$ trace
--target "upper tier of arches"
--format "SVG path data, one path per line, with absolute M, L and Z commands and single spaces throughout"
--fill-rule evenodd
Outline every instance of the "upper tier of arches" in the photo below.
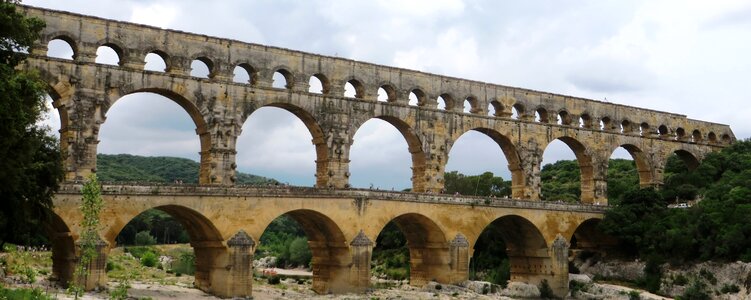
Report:
M 163 71 L 173 75 L 191 76 L 192 65 L 199 65 L 208 71 L 197 78 L 267 88 L 277 87 L 303 93 L 309 92 L 311 78 L 315 78 L 322 86 L 320 94 L 331 97 L 353 98 L 364 101 L 377 101 L 380 88 L 386 105 L 410 105 L 410 94 L 415 100 L 413 105 L 426 109 L 444 109 L 451 112 L 494 118 L 515 118 L 525 122 L 537 122 L 555 125 L 691 143 L 722 145 L 730 143 L 734 137 L 727 126 L 688 119 L 686 116 L 580 98 L 456 78 L 320 55 L 182 32 L 55 11 L 24 7 L 26 12 L 44 19 L 47 24 L 37 48 L 32 50 L 32 54 L 45 55 L 49 41 L 60 40 L 70 45 L 73 60 L 81 62 L 95 62 L 98 48 L 105 47 L 116 53 L 118 61 L 114 67 L 144 70 L 146 55 L 161 59 L 164 66 Z M 233 81 L 238 70 L 247 73 L 242 76 L 249 79 L 240 82 Z M 274 83 L 274 74 L 280 74 L 284 81 L 281 86 Z

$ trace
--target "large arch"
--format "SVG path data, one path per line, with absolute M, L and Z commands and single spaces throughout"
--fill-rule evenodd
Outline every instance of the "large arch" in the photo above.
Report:
M 616 246 L 617 244 L 617 240 L 599 230 L 598 227 L 602 219 L 600 218 L 591 218 L 585 220 L 578 225 L 573 232 L 570 232 L 565 238 L 570 241 L 572 250 L 587 251 L 603 251 Z
M 132 219 L 150 209 L 154 209 L 162 211 L 168 214 L 178 221 L 187 232 L 190 238 L 190 245 L 193 247 L 195 256 L 195 285 L 198 289 L 208 292 L 214 291 L 218 281 L 222 280 L 221 275 L 214 274 L 218 260 L 227 249 L 223 244 L 224 237 L 211 220 L 195 209 L 185 206 L 168 204 L 166 205 L 158 205 L 151 207 L 145 207 L 141 210 L 137 211 L 131 211 L 131 214 L 123 217 L 128 218 L 128 222 L 112 222 L 105 232 L 103 237 L 108 244 L 113 246 L 116 245 L 116 238 L 123 229 Z
M 592 203 L 596 201 L 595 189 L 596 191 L 595 182 L 595 173 L 592 156 L 589 153 L 586 146 L 576 139 L 568 136 L 562 136 L 549 141 L 559 140 L 564 143 L 569 149 L 573 151 L 580 169 L 580 202 L 585 203 Z M 543 149 L 547 150 L 547 148 L 550 144 L 549 142 Z
M 508 164 L 508 169 L 511 175 L 511 198 L 518 199 L 524 198 L 524 191 L 526 184 L 524 171 L 522 167 L 521 158 L 516 146 L 509 137 L 493 129 L 482 127 L 477 127 L 469 130 L 481 133 L 493 140 L 501 149 Z M 454 141 L 458 141 L 459 138 L 468 132 L 467 131 L 460 134 Z
M 52 258 L 52 275 L 58 282 L 61 286 L 65 287 L 73 279 L 76 262 L 76 252 L 74 238 L 70 228 L 62 218 L 52 210 L 48 210 L 48 218 L 44 224 L 44 228 L 48 235 L 51 246 Z
M 642 188 L 648 187 L 653 185 L 655 181 L 653 168 L 651 163 L 647 154 L 641 150 L 638 146 L 631 144 L 625 143 L 627 144 L 622 144 L 610 150 L 611 155 L 607 157 L 610 157 L 620 147 L 624 148 L 631 156 L 635 163 L 639 177 L 639 186 Z
M 435 280 L 439 282 L 449 282 L 451 278 L 446 271 L 446 267 L 448 263 L 448 244 L 443 230 L 431 219 L 419 213 L 407 213 L 395 217 L 389 221 L 394 223 L 405 236 L 410 258 L 410 285 L 417 286 L 421 286 L 431 280 Z M 380 233 L 387 226 L 386 222 L 378 232 Z
M 409 124 L 395 116 L 379 115 L 370 119 L 378 119 L 386 122 L 393 126 L 402 136 L 406 141 L 412 162 L 412 192 L 424 192 L 427 188 L 427 184 L 425 176 L 427 167 L 426 164 L 427 160 L 418 134 Z M 366 120 L 358 126 L 358 130 L 368 121 Z M 357 132 L 351 132 L 352 138 Z
M 312 262 L 313 280 L 312 289 L 318 293 L 322 294 L 346 292 L 351 288 L 348 279 L 350 268 L 351 256 L 347 242 L 341 229 L 333 220 L 320 212 L 308 209 L 298 209 L 285 212 L 276 217 L 283 215 L 287 215 L 296 221 L 302 228 L 308 238 L 308 242 L 312 255 Z M 270 222 L 263 228 L 268 228 Z
M 292 114 L 305 125 L 312 138 L 312 142 L 315 148 L 316 157 L 315 161 L 316 167 L 315 175 L 316 179 L 315 186 L 321 188 L 329 187 L 329 177 L 328 173 L 329 163 L 329 150 L 324 132 L 319 123 L 311 113 L 300 107 L 289 103 L 274 102 L 263 105 L 259 108 L 254 107 L 246 110 L 242 117 L 242 123 L 245 124 L 253 113 L 257 110 L 264 107 L 270 107 L 282 109 Z M 238 149 L 238 152 L 243 150 Z M 237 137 L 239 141 L 240 136 Z
M 668 154 L 668 156 L 664 158 L 664 163 L 662 167 L 664 169 L 666 164 L 669 157 L 674 154 L 678 156 L 686 165 L 689 171 L 694 170 L 698 167 L 701 162 L 699 156 L 687 150 L 683 149 L 676 149 Z

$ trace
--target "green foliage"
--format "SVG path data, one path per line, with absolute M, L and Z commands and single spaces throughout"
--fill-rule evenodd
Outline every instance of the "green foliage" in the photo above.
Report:
M 124 248 L 125 252 L 130 253 L 134 258 L 139 259 L 144 256 L 147 252 L 150 252 L 155 254 L 159 254 L 159 250 L 157 248 L 149 246 L 137 246 L 133 247 L 128 247 Z
M 173 263 L 172 271 L 176 274 L 180 274 L 193 275 L 195 274 L 195 254 L 191 251 L 187 251 L 179 254 L 177 261 Z
M 49 300 L 54 299 L 42 290 L 37 288 L 30 289 L 26 288 L 12 289 L 14 290 L 4 288 L 1 284 L 0 287 L 0 299 L 17 300 Z
M 557 298 L 554 293 L 547 280 L 543 279 L 539 286 L 540 296 L 543 299 L 555 299 Z
M 681 286 L 686 286 L 684 285 L 688 284 L 688 278 L 682 274 L 678 274 L 678 275 L 674 277 L 672 282 L 674 285 Z
M 16 1 L 0 0 L 0 158 L 0 203 L 0 245 L 7 242 L 29 245 L 45 244 L 43 223 L 50 220 L 51 198 L 57 190 L 64 173 L 61 162 L 62 160 L 57 140 L 51 136 L 49 129 L 37 124 L 47 110 L 45 97 L 48 86 L 39 78 L 38 73 L 23 71 L 16 67 L 27 57 L 23 52 L 28 50 L 39 37 L 39 33 L 45 25 L 41 20 L 27 17 L 16 9 Z
M 148 232 L 150 231 L 141 231 L 136 234 L 135 239 L 135 244 L 138 245 L 143 246 L 152 245 L 156 244 L 156 239 Z
M 376 239 L 376 246 L 373 250 L 372 259 L 372 272 L 375 274 L 381 274 L 392 280 L 404 280 L 409 278 L 410 271 L 409 250 L 406 245 L 407 240 L 403 233 L 395 222 L 388 222 Z
M 677 297 L 677 299 L 682 300 L 702 300 L 711 299 L 712 297 L 708 294 L 706 290 L 706 286 L 703 282 L 696 280 L 687 288 L 681 296 Z
M 188 243 L 190 240 L 188 233 L 178 221 L 170 215 L 160 210 L 154 209 L 149 209 L 132 219 L 121 231 L 116 238 L 118 245 L 140 245 L 136 237 L 140 233 L 146 231 L 154 240 L 153 244 L 160 243 L 164 244 L 183 243 Z
M 541 180 L 542 184 L 541 189 L 541 200 L 556 201 L 560 200 L 565 202 L 572 203 L 579 202 L 581 193 L 580 188 L 580 167 L 577 161 L 562 160 L 554 163 L 544 165 L 540 173 Z
M 312 254 L 308 245 L 307 237 L 296 237 L 290 244 L 290 255 L 289 259 L 291 264 L 299 266 L 308 266 L 312 258 Z
M 629 300 L 640 300 L 641 298 L 641 297 L 639 292 L 635 290 L 631 290 L 628 294 L 629 298 Z
M 81 235 L 79 241 L 81 252 L 80 258 L 74 273 L 74 278 L 86 278 L 89 272 L 88 267 L 96 258 L 99 254 L 97 249 L 100 245 L 101 240 L 98 234 L 100 224 L 99 215 L 103 205 L 103 201 L 101 195 L 101 187 L 97 179 L 96 174 L 92 174 L 82 188 L 82 203 L 80 207 L 83 218 L 81 225 Z M 76 300 L 83 291 L 83 287 L 78 280 L 75 280 L 69 287 L 69 291 L 74 294 Z
M 164 183 L 173 183 L 177 180 L 181 181 L 186 184 L 197 184 L 200 164 L 190 159 L 171 157 L 148 157 L 125 154 L 111 155 L 97 154 L 97 171 L 101 181 L 112 182 L 125 182 L 130 181 Z M 237 184 L 273 184 L 278 183 L 276 180 L 254 175 L 237 172 Z
M 462 195 L 488 196 L 503 197 L 511 197 L 511 181 L 505 181 L 500 177 L 495 177 L 490 171 L 479 175 L 469 176 L 459 173 L 455 171 L 444 173 L 445 188 L 444 189 L 445 193 L 451 194 L 458 193 Z
M 278 276 L 271 276 L 267 278 L 267 283 L 273 285 L 280 284 L 281 280 L 282 279 Z
M 282 215 L 273 221 L 264 232 L 260 239 L 261 243 L 259 247 L 260 252 L 260 256 L 272 256 L 277 257 L 277 265 L 283 267 L 309 266 L 312 255 L 307 244 L 307 239 L 304 232 L 297 222 L 287 215 Z
M 140 261 L 141 265 L 145 266 L 146 267 L 155 267 L 158 262 L 158 258 L 157 256 L 154 252 L 148 251 L 141 256 Z
M 729 284 L 725 283 L 722 287 L 720 291 L 723 294 L 732 294 L 739 293 L 740 291 L 740 287 L 734 284 Z

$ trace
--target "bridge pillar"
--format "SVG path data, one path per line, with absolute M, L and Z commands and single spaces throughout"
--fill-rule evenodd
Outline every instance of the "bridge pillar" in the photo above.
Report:
M 346 245 L 335 245 L 325 242 L 308 241 L 313 257 L 312 259 L 313 283 L 312 289 L 319 294 L 337 294 L 351 292 L 357 291 L 352 285 L 349 277 L 351 270 L 350 259 L 352 258 L 349 249 Z
M 253 269 L 252 261 L 253 262 L 255 242 L 251 237 L 241 230 L 228 240 L 227 244 L 229 251 L 229 261 L 227 265 L 227 270 L 226 284 L 221 292 L 217 291 L 215 292 L 223 297 L 252 297 Z
M 450 267 L 450 259 L 449 250 L 446 244 L 442 243 L 427 243 L 413 246 L 408 244 L 410 256 L 410 285 L 415 286 L 423 286 L 429 281 L 434 281 L 442 283 L 450 283 L 452 278 L 453 273 Z
M 140 71 L 144 70 L 146 62 L 145 61 L 145 55 L 142 51 L 138 51 L 134 49 L 130 49 L 127 51 L 125 51 L 120 63 L 122 67 L 135 71 Z
M 530 140 L 525 144 L 521 144 L 517 146 L 520 158 L 520 164 L 523 171 L 521 172 L 524 177 L 523 181 L 524 185 L 515 189 L 513 193 L 515 196 L 521 194 L 520 199 L 536 200 L 537 201 L 541 200 L 541 179 L 540 175 L 543 151 L 534 140 Z
M 509 249 L 508 253 L 511 271 L 511 281 L 522 282 L 539 286 L 544 281 L 546 281 L 556 296 L 563 298 L 568 292 L 568 253 L 569 245 L 563 237 L 559 234 L 548 249 L 529 250 L 513 249 Z
M 76 278 L 74 280 L 87 291 L 105 289 L 108 280 L 106 272 L 106 263 L 108 254 L 110 249 L 106 242 L 105 243 L 100 237 L 95 244 L 96 257 L 85 266 L 84 274 Z M 77 252 L 75 261 L 73 265 L 74 270 L 73 277 L 75 277 L 75 269 L 80 261 L 82 253 L 80 241 L 76 244 Z M 66 268 L 70 266 L 68 261 L 60 261 L 61 265 L 59 270 L 67 272 Z
M 102 105 L 107 97 L 102 93 L 88 89 L 78 88 L 70 98 L 56 101 L 56 108 L 63 110 L 68 119 L 61 122 L 68 125 L 60 129 L 60 137 L 61 149 L 65 155 L 64 159 L 65 181 L 82 181 L 96 170 L 96 160 L 99 126 L 103 121 Z
M 353 240 L 350 244 L 350 249 L 352 256 L 352 265 L 350 275 L 350 282 L 354 290 L 359 293 L 365 292 L 370 287 L 371 267 L 371 263 L 373 243 L 361 230 L 357 236 Z
M 469 279 L 469 243 L 464 235 L 459 232 L 449 244 L 450 260 L 450 266 L 449 283 L 455 284 L 458 283 L 463 282 Z
M 227 263 L 229 259 L 227 255 L 227 248 L 223 245 L 221 241 L 192 241 L 190 243 L 194 250 L 195 256 L 195 276 L 194 286 L 199 289 L 205 292 L 216 295 L 221 297 L 228 289 L 228 284 L 227 280 L 229 272 L 227 268 Z M 221 262 L 225 262 L 223 265 Z
M 316 146 L 317 156 L 316 162 L 317 166 L 316 175 L 316 187 L 321 188 L 349 188 L 349 161 L 349 151 L 353 141 L 350 134 L 354 134 L 354 130 L 350 130 L 348 123 L 349 115 L 342 109 L 334 105 L 333 102 L 327 102 L 320 110 L 322 135 L 313 137 L 313 142 Z

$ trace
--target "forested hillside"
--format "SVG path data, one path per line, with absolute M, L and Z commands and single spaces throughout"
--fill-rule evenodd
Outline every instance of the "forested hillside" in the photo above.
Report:
M 106 154 L 97 154 L 97 175 L 99 180 L 103 182 L 127 182 L 131 181 L 146 182 L 169 183 L 179 180 L 187 184 L 193 184 L 198 182 L 199 167 L 199 163 L 189 159 L 173 157 L 148 157 L 125 154 L 110 155 Z M 255 184 L 274 183 L 278 181 L 255 175 L 237 172 L 237 184 Z

